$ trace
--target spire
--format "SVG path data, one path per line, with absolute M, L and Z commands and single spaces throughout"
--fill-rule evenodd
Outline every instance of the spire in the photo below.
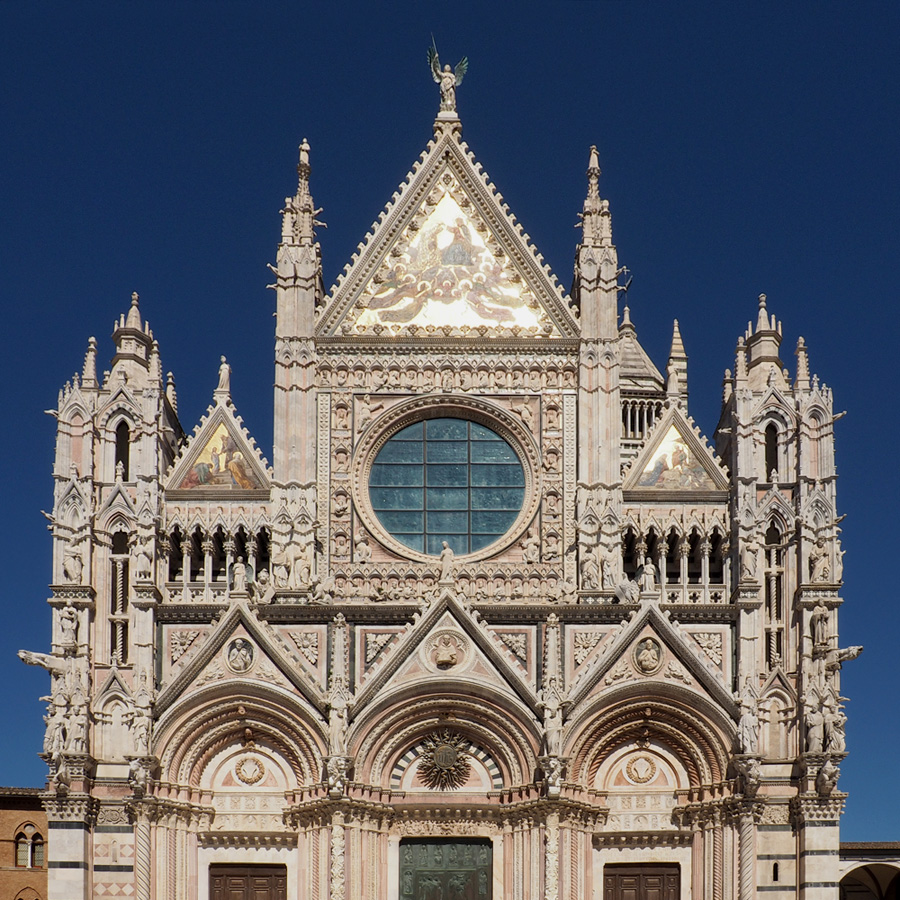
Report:
M 810 388 L 810 383 L 808 353 L 804 338 L 801 335 L 798 339 L 797 347 L 795 353 L 797 357 L 797 371 L 795 385 L 795 390 L 802 392 L 808 392 Z
M 97 348 L 97 342 L 94 336 L 89 338 L 87 351 L 85 355 L 82 376 L 82 386 L 85 388 L 97 388 L 97 382 L 96 360 Z
M 283 210 L 282 237 L 282 244 L 312 245 L 315 239 L 315 226 L 325 224 L 316 221 L 316 215 L 322 210 L 315 208 L 309 189 L 309 181 L 311 172 L 310 157 L 310 145 L 305 137 L 299 147 L 298 176 L 298 187 L 294 198 L 285 198 L 285 206 Z
M 624 305 L 623 312 L 622 322 L 619 327 L 619 331 L 626 330 L 636 331 L 630 317 L 630 309 L 628 305 Z
M 124 313 L 115 324 L 112 337 L 115 343 L 117 352 L 113 360 L 113 370 L 117 368 L 118 364 L 124 362 L 126 367 L 120 371 L 134 375 L 138 370 L 135 365 L 146 371 L 149 366 L 149 354 L 153 339 L 148 323 L 142 323 L 139 305 L 139 294 L 133 291 L 127 317 Z
M 765 331 L 769 329 L 769 325 L 766 308 L 766 303 L 767 299 L 766 294 L 760 293 L 758 297 L 758 304 L 759 308 L 756 329 L 757 332 Z
M 590 149 L 588 173 L 588 189 L 581 216 L 581 224 L 583 231 L 582 245 L 597 247 L 610 245 L 612 241 L 611 228 L 611 217 L 609 213 L 608 201 L 601 199 L 599 192 L 599 179 L 601 172 L 599 161 L 599 156 L 596 145 L 592 145 Z
M 688 360 L 680 332 L 678 320 L 674 319 L 673 332 L 671 347 L 667 367 L 667 380 L 666 389 L 667 395 L 687 399 L 687 366 Z

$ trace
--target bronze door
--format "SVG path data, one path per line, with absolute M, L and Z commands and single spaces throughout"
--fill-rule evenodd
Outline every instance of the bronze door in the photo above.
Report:
M 492 900 L 492 847 L 489 840 L 474 840 L 464 841 L 425 838 L 405 840 L 400 844 L 400 900 Z
M 287 900 L 286 873 L 286 866 L 214 864 L 210 866 L 210 900 Z
M 679 900 L 680 892 L 680 873 L 678 864 L 648 864 L 644 865 L 608 864 L 604 866 L 604 900 Z

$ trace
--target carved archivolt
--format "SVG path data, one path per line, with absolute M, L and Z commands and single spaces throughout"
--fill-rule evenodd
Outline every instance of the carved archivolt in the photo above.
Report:
M 490 428 L 506 440 L 518 457 L 525 473 L 525 494 L 522 509 L 513 524 L 504 537 L 480 551 L 456 558 L 459 562 L 470 563 L 492 556 L 506 549 L 519 539 L 536 514 L 540 503 L 542 462 L 540 451 L 533 437 L 520 418 L 499 406 L 476 397 L 462 395 L 442 396 L 426 395 L 393 406 L 374 421 L 363 435 L 355 450 L 351 467 L 351 486 L 355 508 L 370 534 L 398 556 L 434 564 L 435 557 L 412 550 L 398 541 L 385 530 L 372 509 L 368 488 L 371 467 L 379 451 L 394 434 L 413 423 L 428 418 L 450 417 L 471 420 Z
M 358 726 L 357 734 L 351 737 L 351 751 L 356 758 L 357 780 L 387 787 L 390 777 L 405 756 L 432 732 L 452 726 L 455 731 L 465 735 L 484 757 L 491 759 L 492 780 L 499 780 L 505 785 L 516 785 L 528 782 L 537 763 L 539 740 L 533 721 L 527 727 L 512 718 L 509 708 L 454 696 L 444 694 L 415 702 L 406 702 L 380 713 L 376 711 Z
M 268 695 L 271 689 L 260 687 L 258 696 L 250 696 L 245 690 L 239 699 L 233 697 L 225 698 L 205 692 L 200 701 L 195 694 L 171 711 L 160 729 L 156 754 L 160 759 L 160 780 L 178 785 L 197 785 L 207 764 L 224 746 L 263 740 L 277 750 L 291 768 L 298 784 L 316 783 L 319 779 L 325 743 L 321 725 L 315 721 L 308 711 L 295 704 L 289 705 L 280 691 L 277 697 Z
M 724 781 L 730 754 L 731 738 L 726 736 L 725 722 L 717 722 L 722 716 L 711 709 L 694 693 L 690 699 L 677 697 L 674 690 L 669 697 L 660 696 L 661 691 L 652 697 L 628 697 L 585 714 L 572 733 L 565 755 L 571 757 L 568 779 L 586 786 L 594 784 L 599 768 L 612 753 L 632 742 L 641 747 L 652 741 L 668 748 L 684 768 L 692 786 Z

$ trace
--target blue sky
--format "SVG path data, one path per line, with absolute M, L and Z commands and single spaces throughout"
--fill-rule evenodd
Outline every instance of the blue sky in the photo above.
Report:
M 899 446 L 898 417 L 889 408 L 900 329 L 896 209 L 900 208 L 897 167 L 900 6 L 889 4 L 559 2 L 502 4 L 189 2 L 58 4 L 0 3 L 0 379 L 4 422 L 0 599 L 6 624 L 0 636 L 3 728 L 0 734 L 0 784 L 38 785 L 44 780 L 40 749 L 46 674 L 17 661 L 15 650 L 49 648 L 49 538 L 40 509 L 51 508 L 54 421 L 42 413 L 81 364 L 89 335 L 99 338 L 101 370 L 112 356 L 111 325 L 136 289 L 161 348 L 164 369 L 175 372 L 182 423 L 190 431 L 212 398 L 220 353 L 229 357 L 236 408 L 271 460 L 274 301 L 265 264 L 274 260 L 282 199 L 295 189 L 296 146 L 306 136 L 312 145 L 312 192 L 329 227 L 321 232 L 326 283 L 333 281 L 430 137 L 438 96 L 424 59 L 433 32 L 443 61 L 471 60 L 458 96 L 465 138 L 564 285 L 569 283 L 590 144 L 598 144 L 619 258 L 635 274 L 629 300 L 639 339 L 662 368 L 677 316 L 690 360 L 690 412 L 707 435 L 718 420 L 722 375 L 762 291 L 784 327 L 783 359 L 793 368 L 797 336 L 807 339 L 812 370 L 834 389 L 836 407 L 849 413 L 837 426 L 840 507 L 846 556 L 842 644 L 865 644 L 865 654 L 844 669 L 849 751 L 839 787 L 849 791 L 844 840 L 900 839 L 900 781 L 885 778 L 898 743 L 896 644 L 900 605 L 888 562 L 896 558 L 897 483 L 885 467 L 886 448 Z

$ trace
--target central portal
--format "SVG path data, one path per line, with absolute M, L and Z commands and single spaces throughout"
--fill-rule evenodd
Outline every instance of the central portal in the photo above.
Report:
M 458 841 L 450 839 L 426 838 L 403 840 L 400 849 L 400 895 L 403 900 L 492 900 L 492 846 L 490 840 L 476 840 Z
M 603 871 L 604 889 L 603 900 L 680 900 L 680 873 L 678 864 L 648 864 L 644 865 L 606 864 Z

